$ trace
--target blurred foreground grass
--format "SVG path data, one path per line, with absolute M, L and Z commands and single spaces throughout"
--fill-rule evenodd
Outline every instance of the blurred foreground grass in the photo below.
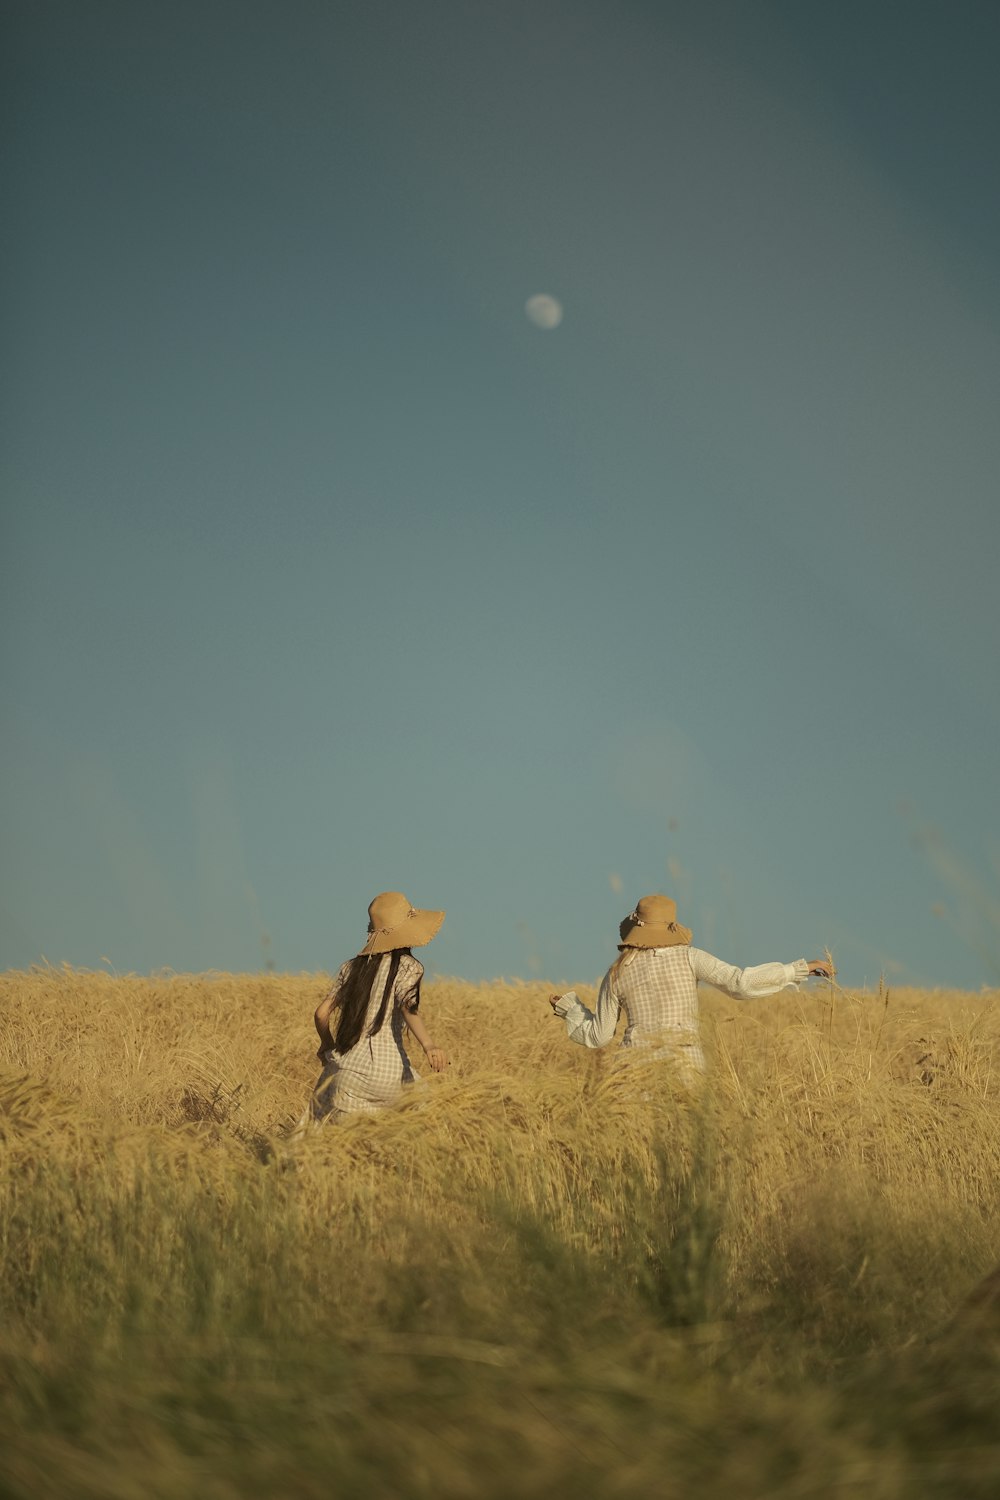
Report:
M 297 1496 L 641 1497 L 990 1496 L 1000 1493 L 1000 1285 L 982 1281 L 1000 1261 L 1000 994 L 814 992 L 740 1006 L 709 993 L 703 998 L 710 1081 L 697 1099 L 678 1091 L 664 1065 L 633 1065 L 571 1047 L 547 1010 L 545 986 L 429 984 L 423 1004 L 434 1036 L 454 1057 L 450 1073 L 412 1089 L 400 1109 L 339 1127 L 292 1134 L 317 1071 L 310 1020 L 324 977 L 202 975 L 148 979 L 48 970 L 0 976 L 0 1496 L 125 1500 Z

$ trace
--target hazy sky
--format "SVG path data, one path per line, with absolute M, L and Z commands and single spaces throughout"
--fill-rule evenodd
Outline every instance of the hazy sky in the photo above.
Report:
M 1000 631 L 995 570 L 1000 553 L 999 8 L 993 1 L 425 1 L 13 0 L 3 50 L 3 485 L 0 965 L 48 961 L 129 969 L 331 969 L 361 946 L 370 896 L 389 887 L 449 914 L 425 961 L 437 973 L 592 980 L 614 956 L 617 922 L 645 891 L 673 893 L 699 944 L 738 964 L 833 951 L 847 985 L 893 980 L 975 988 L 1000 976 Z M 524 312 L 538 292 L 563 304 L 560 326 L 540 329 Z

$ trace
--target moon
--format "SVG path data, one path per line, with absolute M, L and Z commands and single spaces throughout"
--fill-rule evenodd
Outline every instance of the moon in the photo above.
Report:
M 524 306 L 525 313 L 529 320 L 539 328 L 545 330 L 553 330 L 559 326 L 563 318 L 563 306 L 557 299 L 548 293 L 538 293 L 528 298 Z

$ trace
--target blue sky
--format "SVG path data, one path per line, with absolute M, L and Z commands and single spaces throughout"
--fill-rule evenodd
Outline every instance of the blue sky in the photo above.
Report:
M 908 982 L 977 988 L 1000 972 L 997 609 L 1000 340 L 997 53 L 1000 13 L 993 4 L 508 3 L 40 3 L 10 7 L 5 68 L 4 387 L 0 966 L 48 961 L 129 969 L 331 969 L 361 945 L 370 896 L 393 887 L 449 916 L 425 960 L 436 973 L 589 981 L 613 956 L 617 922 L 645 891 L 672 892 L 700 944 L 738 964 L 833 951 L 845 983 Z M 523 311 L 539 291 L 563 303 L 563 322 L 543 331 Z

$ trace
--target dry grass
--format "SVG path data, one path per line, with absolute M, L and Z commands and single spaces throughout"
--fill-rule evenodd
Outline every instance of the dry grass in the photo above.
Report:
M 300 1495 L 339 1494 L 684 1494 L 707 1483 L 740 1496 L 834 1493 L 833 1479 L 879 1495 L 991 1494 L 1000 1480 L 995 1414 L 1000 1318 L 989 1295 L 960 1306 L 1000 1257 L 1000 993 L 845 993 L 831 985 L 746 1006 L 708 993 L 702 1002 L 710 1081 L 697 1096 L 682 1091 L 666 1069 L 572 1047 L 548 1009 L 545 984 L 428 984 L 423 1009 L 453 1068 L 411 1090 L 400 1108 L 334 1128 L 294 1133 L 318 1070 L 310 1018 L 326 976 L 124 976 L 44 970 L 0 976 L 0 1201 L 4 1271 L 0 1308 L 10 1334 L 0 1370 L 7 1415 L 0 1429 L 0 1495 Z

